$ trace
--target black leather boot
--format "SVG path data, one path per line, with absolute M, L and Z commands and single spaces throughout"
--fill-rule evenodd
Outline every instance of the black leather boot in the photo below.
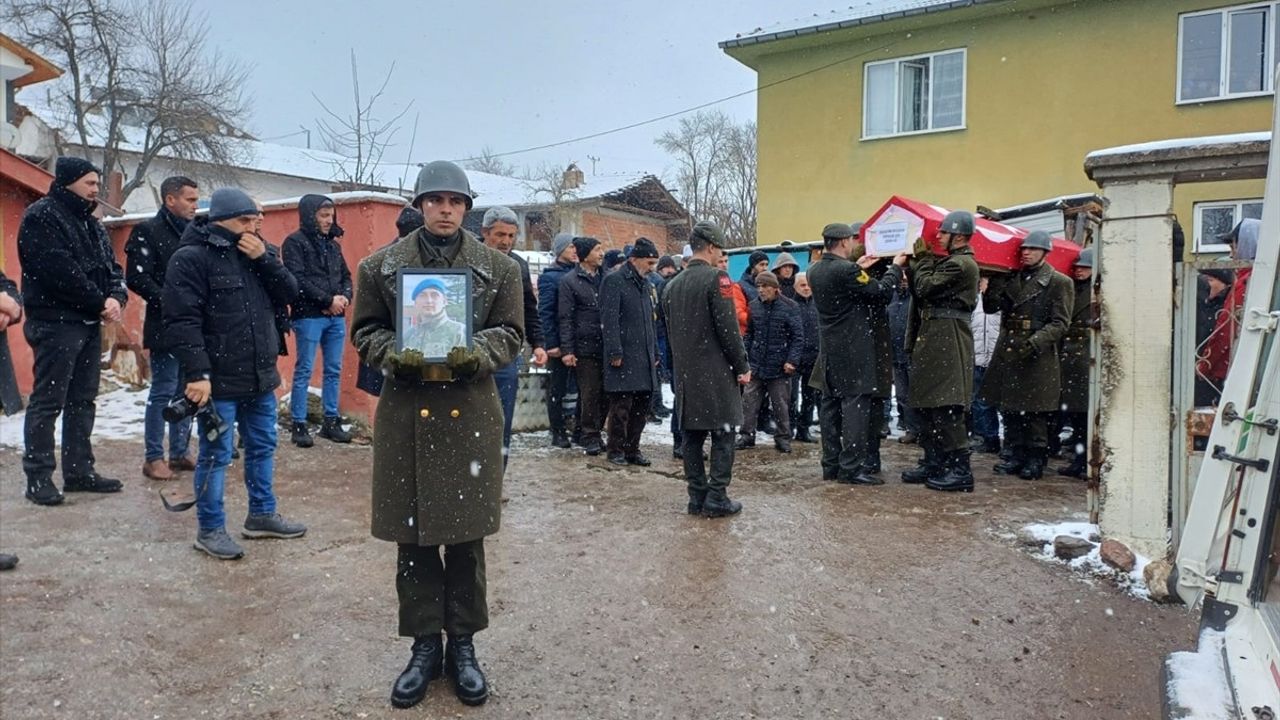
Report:
M 1027 463 L 1027 451 L 1021 447 L 1006 448 L 1008 451 L 1007 456 L 1002 452 L 1000 461 L 993 466 L 993 471 L 999 475 L 1019 475 Z
M 425 697 L 430 681 L 441 676 L 443 661 L 443 647 L 442 638 L 438 633 L 416 637 L 411 652 L 411 658 L 407 666 L 394 683 L 391 696 L 391 704 L 398 708 L 408 708 L 418 703 Z
M 49 477 L 28 480 L 25 497 L 37 505 L 52 506 L 61 504 L 64 500 L 64 496 Z
M 445 658 L 445 672 L 453 681 L 455 693 L 459 700 L 470 707 L 483 704 L 487 699 L 489 692 L 486 679 L 477 661 L 472 635 L 450 635 Z
M 566 449 L 571 447 L 571 443 L 567 433 L 562 430 L 560 431 L 552 431 L 551 436 L 551 443 L 554 447 Z
M 709 518 L 717 518 L 739 513 L 742 509 L 742 504 L 737 501 L 730 499 L 724 491 L 709 491 L 703 502 L 702 509 L 702 516 Z
M 294 421 L 291 426 L 291 439 L 292 443 L 301 448 L 309 448 L 313 446 L 314 442 L 311 436 L 306 421 L 300 422 Z
M 1026 452 L 1027 459 L 1024 465 L 1018 473 L 1018 477 L 1024 480 L 1037 480 L 1042 478 L 1045 465 L 1047 452 L 1045 448 L 1038 448 Z
M 336 417 L 325 417 L 321 428 L 319 432 L 320 437 L 328 439 L 333 442 L 343 444 L 352 442 L 352 435 L 347 431 L 342 428 L 340 418 Z
M 945 476 L 927 481 L 926 485 L 929 489 L 950 492 L 972 492 L 974 487 L 974 478 L 972 474 L 970 463 L 970 452 L 966 450 L 959 450 L 949 454 Z
M 690 489 L 688 490 L 689 498 L 687 512 L 690 515 L 701 515 L 703 506 L 706 496 L 706 492 L 701 492 Z
M 931 478 L 941 478 L 946 471 L 939 461 L 933 449 L 926 449 L 917 466 L 902 473 L 901 478 L 902 482 L 908 484 L 924 484 Z

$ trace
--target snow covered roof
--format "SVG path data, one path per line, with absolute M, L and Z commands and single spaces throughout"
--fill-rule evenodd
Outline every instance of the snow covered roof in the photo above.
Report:
M 1255 132 L 1171 139 L 1113 147 L 1091 151 L 1085 160 L 1107 156 L 1156 152 L 1157 151 L 1185 149 L 1201 149 L 1207 147 L 1221 145 L 1233 145 L 1243 143 L 1269 142 L 1271 138 L 1271 131 Z
M 397 194 L 372 191 L 348 191 L 325 194 L 337 205 L 373 201 L 401 205 L 405 204 L 405 198 Z M 155 216 L 155 211 L 146 211 L 101 218 L 101 222 L 108 227 L 119 225 L 130 225 Z M 286 208 L 295 207 L 300 203 L 301 196 L 269 200 L 261 203 L 264 209 Z M 197 214 L 202 214 L 208 211 L 207 206 L 197 209 Z
M 857 4 L 823 14 L 814 14 L 810 16 L 755 29 L 718 43 L 722 49 L 740 47 L 824 32 L 867 25 L 914 16 L 944 12 L 1004 0 L 864 0 Z

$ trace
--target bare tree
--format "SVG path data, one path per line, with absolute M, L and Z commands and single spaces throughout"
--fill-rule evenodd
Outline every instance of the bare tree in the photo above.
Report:
M 391 64 L 378 89 L 366 99 L 361 96 L 357 59 L 353 49 L 350 54 L 353 97 L 353 113 L 343 116 L 334 112 L 313 92 L 313 97 L 328 117 L 316 119 L 323 144 L 326 149 L 350 159 L 339 163 L 335 169 L 340 180 L 352 186 L 379 186 L 383 184 L 379 165 L 383 156 L 399 129 L 399 122 L 412 106 L 412 101 L 387 121 L 378 120 L 376 108 L 394 72 L 395 62 Z
M 21 40 L 68 70 L 52 95 L 59 152 L 71 147 L 86 155 L 99 153 L 104 171 L 121 173 L 122 195 L 111 200 L 122 204 L 134 190 L 143 185 L 154 160 L 161 156 L 216 165 L 233 164 L 241 160 L 243 134 L 236 130 L 247 117 L 248 105 L 241 91 L 247 76 L 239 64 L 207 49 L 204 17 L 193 13 L 190 2 L 158 0 L 1 0 L 0 16 Z M 72 137 L 62 134 L 69 127 Z
M 654 142 L 673 156 L 677 163 L 676 182 L 683 203 L 695 219 L 714 219 L 724 228 L 731 245 L 754 244 L 756 239 L 756 127 L 753 122 L 738 127 L 721 111 L 706 111 L 682 118 L 677 129 L 664 133 Z
M 569 206 L 577 196 L 577 189 L 571 186 L 566 177 L 566 171 L 557 165 L 545 163 L 526 173 L 523 179 L 532 196 L 532 201 L 547 203 L 550 207 L 546 217 L 551 235 L 563 231 L 569 212 Z
M 491 147 L 486 145 L 478 154 L 463 163 L 467 169 L 502 176 L 515 177 L 519 175 L 519 171 L 515 165 L 496 156 L 494 151 Z

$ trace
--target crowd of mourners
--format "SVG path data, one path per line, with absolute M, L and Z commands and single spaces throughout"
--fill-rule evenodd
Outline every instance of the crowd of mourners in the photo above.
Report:
M 713 221 L 696 222 L 681 255 L 666 255 L 647 237 L 613 250 L 591 237 L 560 233 L 550 243 L 551 262 L 535 277 L 515 247 L 521 219 L 508 207 L 487 208 L 478 238 L 462 228 L 474 198 L 464 170 L 443 160 L 423 165 L 390 243 L 360 261 L 355 279 L 344 258 L 336 204 L 328 196 L 306 195 L 298 202 L 298 227 L 279 247 L 262 236 L 263 205 L 236 187 L 214 190 L 201 214 L 201 187 L 188 177 L 168 177 L 159 188 L 163 207 L 131 230 L 122 267 L 96 214 L 101 172 L 86 159 L 62 157 L 48 195 L 28 207 L 18 232 L 21 286 L 0 274 L 0 332 L 18 323 L 33 353 L 34 384 L 24 422 L 25 497 L 37 506 L 59 506 L 67 493 L 117 493 L 124 483 L 97 472 L 92 446 L 103 324 L 120 321 L 131 290 L 146 303 L 143 337 L 151 371 L 141 475 L 159 482 L 192 472 L 193 500 L 166 509 L 196 508 L 195 548 L 217 559 L 239 559 L 245 551 L 227 531 L 223 500 L 227 467 L 242 458 L 248 506 L 240 534 L 244 539 L 301 538 L 308 528 L 278 512 L 274 484 L 281 354 L 294 353 L 287 426 L 292 444 L 310 449 L 315 436 L 336 444 L 353 440 L 339 412 L 343 346 L 350 340 L 362 360 L 358 386 L 377 397 L 372 476 L 372 535 L 398 545 L 399 634 L 413 638 L 410 663 L 394 682 L 390 702 L 404 708 L 421 701 L 430 680 L 446 673 L 463 703 L 480 704 L 489 696 L 471 637 L 488 626 L 484 539 L 497 531 L 522 362 L 545 368 L 550 443 L 622 466 L 649 466 L 640 442 L 647 423 L 670 419 L 673 457 L 683 464 L 690 515 L 717 519 L 743 510 L 728 494 L 736 452 L 752 450 L 763 432 L 778 453 L 792 453 L 794 443 L 819 443 L 822 480 L 857 486 L 882 485 L 881 442 L 892 436 L 921 448 L 918 464 L 901 472 L 901 481 L 940 491 L 973 491 L 972 453 L 992 454 L 994 472 L 1036 481 L 1048 473 L 1086 477 L 1093 249 L 1082 250 L 1067 277 L 1044 261 L 1053 246 L 1046 232 L 1032 232 L 1021 242 L 1018 270 L 980 268 L 970 247 L 975 217 L 961 210 L 947 214 L 934 236 L 891 258 L 868 255 L 859 223 L 825 225 L 819 254 L 753 251 L 737 281 L 728 275 L 727 237 Z M 1205 274 L 1202 301 L 1220 305 L 1203 330 L 1201 376 L 1222 380 L 1248 272 Z M 406 299 L 399 275 L 436 269 L 470 275 L 470 318 L 447 314 L 444 282 L 427 278 Z M 406 322 L 467 332 L 435 359 L 407 340 Z M 0 335 L 0 410 L 11 414 L 21 407 L 7 342 Z M 1256 252 L 1258 221 L 1245 220 L 1225 238 L 1239 259 Z M 322 379 L 318 413 L 311 410 L 309 383 L 319 353 Z M 17 557 L 0 554 L 0 570 L 14 567 Z M 55 450 L 55 423 L 61 418 L 60 459 Z

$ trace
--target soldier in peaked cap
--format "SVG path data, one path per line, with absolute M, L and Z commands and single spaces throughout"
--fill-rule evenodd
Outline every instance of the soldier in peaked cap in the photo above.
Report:
M 390 702 L 397 707 L 410 707 L 425 697 L 428 682 L 444 673 L 452 679 L 456 695 L 466 704 L 477 705 L 488 699 L 488 684 L 479 666 L 472 635 L 488 626 L 484 538 L 498 531 L 501 508 L 503 415 L 493 373 L 513 361 L 524 340 L 522 285 L 518 263 L 461 228 L 463 219 L 473 202 L 467 175 L 453 163 L 439 161 L 426 164 L 418 174 L 413 205 L 423 213 L 426 224 L 360 262 L 351 337 L 363 361 L 388 373 L 376 412 L 372 491 L 372 535 L 398 544 L 399 633 L 414 638 L 410 661 L 393 686 Z M 451 347 L 444 364 L 427 364 L 421 352 L 397 346 L 396 326 L 402 303 L 396 273 L 403 268 L 467 268 L 472 275 L 472 345 Z M 440 632 L 448 633 L 447 652 Z
M 1073 264 L 1072 271 L 1074 289 L 1071 322 L 1063 338 L 1060 356 L 1061 374 L 1061 403 L 1062 417 L 1073 431 L 1069 444 L 1073 454 L 1071 463 L 1057 470 L 1059 475 L 1081 478 L 1085 477 L 1088 441 L 1089 375 L 1091 344 L 1091 333 L 1094 323 L 1091 293 L 1094 267 L 1094 247 L 1089 247 L 1082 250 Z

